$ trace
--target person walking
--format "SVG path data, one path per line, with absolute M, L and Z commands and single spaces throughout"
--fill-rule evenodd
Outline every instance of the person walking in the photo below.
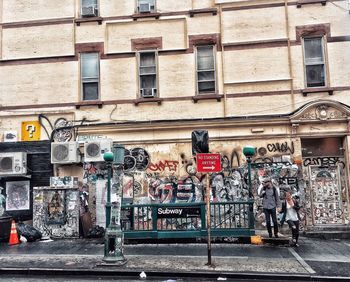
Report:
M 267 177 L 263 179 L 262 184 L 259 188 L 258 193 L 258 194 L 262 199 L 263 197 L 263 210 L 265 215 L 266 223 L 267 230 L 270 238 L 272 238 L 272 232 L 271 219 L 272 217 L 275 238 L 278 238 L 278 227 L 277 216 L 276 211 L 280 211 L 281 207 L 281 204 L 279 196 L 279 192 L 278 192 L 276 187 L 272 184 L 271 179 L 272 178 Z
M 286 221 L 292 233 L 292 246 L 294 246 L 298 247 L 299 229 L 300 223 L 299 225 L 300 217 L 299 213 L 300 207 L 298 200 L 292 197 L 291 191 L 289 188 L 285 193 L 285 199 L 282 204 L 282 207 L 281 214 L 282 212 L 281 227 Z

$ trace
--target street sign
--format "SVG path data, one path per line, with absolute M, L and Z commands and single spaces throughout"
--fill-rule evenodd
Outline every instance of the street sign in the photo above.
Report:
M 220 154 L 202 153 L 200 153 L 196 155 L 197 169 L 198 172 L 220 172 L 221 170 L 221 158 Z

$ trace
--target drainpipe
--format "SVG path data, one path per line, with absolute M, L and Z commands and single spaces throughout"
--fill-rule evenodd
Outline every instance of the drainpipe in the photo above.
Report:
M 219 26 L 221 50 L 221 72 L 222 84 L 224 97 L 223 110 L 223 114 L 225 118 L 227 115 L 226 104 L 227 106 L 227 95 L 225 89 L 225 81 L 224 64 L 225 60 L 224 59 L 224 48 L 222 43 L 223 41 L 223 29 L 222 24 L 223 26 L 222 19 L 222 5 L 219 5 Z
M 292 111 L 296 110 L 295 109 L 295 100 L 294 93 L 293 76 L 292 63 L 291 52 L 291 48 L 289 32 L 290 32 L 289 25 L 288 6 L 288 0 L 286 0 L 284 1 L 285 13 L 285 20 L 286 32 L 288 51 L 288 62 L 289 70 L 290 82 L 290 86 L 292 105 Z

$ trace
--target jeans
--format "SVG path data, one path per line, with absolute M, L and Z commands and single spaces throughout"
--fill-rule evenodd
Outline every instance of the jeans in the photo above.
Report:
M 265 216 L 267 229 L 269 234 L 269 237 L 272 237 L 272 233 L 271 220 L 270 215 L 272 218 L 274 230 L 274 235 L 277 236 L 278 236 L 278 226 L 276 212 L 276 208 L 271 209 L 267 209 L 263 208 Z
M 299 242 L 298 241 L 299 233 L 299 221 L 295 221 L 289 220 L 287 222 L 292 232 L 292 238 L 295 243 Z

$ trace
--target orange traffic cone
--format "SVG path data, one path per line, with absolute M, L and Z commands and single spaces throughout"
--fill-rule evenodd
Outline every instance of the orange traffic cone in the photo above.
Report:
M 11 229 L 10 234 L 9 245 L 15 245 L 20 243 L 18 237 L 16 226 L 16 224 L 14 220 L 12 220 Z

